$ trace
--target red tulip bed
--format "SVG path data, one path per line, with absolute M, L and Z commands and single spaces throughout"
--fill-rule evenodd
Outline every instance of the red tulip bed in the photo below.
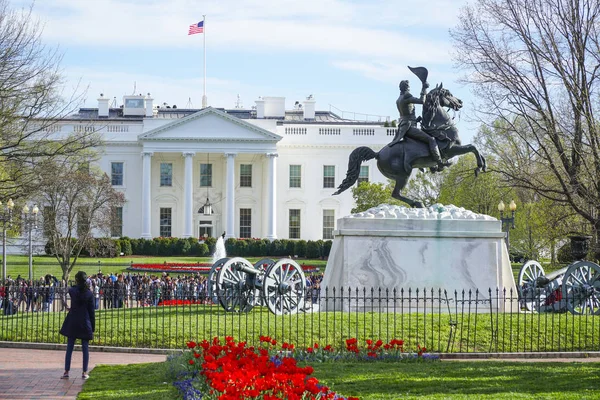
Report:
M 213 264 L 209 263 L 172 263 L 150 264 L 137 264 L 133 263 L 126 269 L 131 271 L 146 272 L 153 272 L 160 273 L 164 272 L 173 273 L 197 273 L 208 274 Z M 316 266 L 306 265 L 301 265 L 304 272 L 316 272 Z
M 398 360 L 436 360 L 437 358 L 425 355 L 426 349 L 419 347 L 417 354 L 404 354 L 403 341 L 394 339 L 387 343 L 380 340 L 367 340 L 365 345 L 359 345 L 358 340 L 353 338 L 346 340 L 345 348 L 337 350 L 330 345 L 321 346 L 316 343 L 306 349 L 300 349 L 289 343 L 278 344 L 276 340 L 266 336 L 260 336 L 260 347 L 248 346 L 246 342 L 237 342 L 231 337 L 226 337 L 222 340 L 216 337 L 210 341 L 204 340 L 199 343 L 191 341 L 187 343 L 188 350 L 184 353 L 183 358 L 188 368 L 191 378 L 175 382 L 175 386 L 181 391 L 184 399 L 204 399 L 235 400 L 260 398 L 265 400 L 286 399 L 292 400 L 309 399 L 322 399 L 357 400 L 357 397 L 345 397 L 335 393 L 313 376 L 313 368 L 309 366 L 301 367 L 296 364 L 298 360 L 319 362 L 341 360 L 356 360 L 365 357 L 369 360 L 379 360 L 393 357 Z

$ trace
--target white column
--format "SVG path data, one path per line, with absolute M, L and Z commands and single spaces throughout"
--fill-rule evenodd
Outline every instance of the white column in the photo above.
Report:
M 266 155 L 268 159 L 268 177 L 267 200 L 267 219 L 268 217 L 267 226 L 267 239 L 272 241 L 277 239 L 276 228 L 276 160 L 279 154 L 275 153 L 267 153 Z
M 151 158 L 153 154 L 152 152 L 142 152 L 143 162 L 142 191 L 142 227 L 141 238 L 150 239 L 152 238 L 151 231 Z
M 230 238 L 235 238 L 235 211 L 234 207 L 235 203 L 235 165 L 234 160 L 237 153 L 225 153 L 227 160 L 226 199 L 227 210 L 226 219 L 226 234 L 225 239 Z
M 193 215 L 193 158 L 195 154 L 194 152 L 184 152 L 183 156 L 185 160 L 184 183 L 184 226 L 183 237 L 185 238 L 192 237 Z

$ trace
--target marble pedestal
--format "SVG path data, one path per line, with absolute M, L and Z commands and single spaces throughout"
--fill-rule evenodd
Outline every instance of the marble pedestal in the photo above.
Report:
M 501 311 L 510 304 L 497 299 L 497 290 L 503 297 L 503 290 L 516 296 L 515 284 L 500 222 L 494 218 L 451 206 L 446 207 L 439 205 L 421 211 L 385 205 L 365 213 L 342 218 L 337 221 L 337 229 L 321 287 L 321 310 L 368 311 L 381 309 L 382 305 L 386 309 L 403 307 L 405 311 L 409 307 L 445 311 L 470 298 L 473 308 L 476 300 L 479 310 L 490 309 Z

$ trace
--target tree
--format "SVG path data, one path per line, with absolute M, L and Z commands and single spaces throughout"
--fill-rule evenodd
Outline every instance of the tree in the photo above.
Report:
M 352 195 L 355 201 L 356 206 L 351 211 L 352 213 L 356 213 L 364 211 L 382 204 L 393 204 L 398 205 L 405 204 L 391 197 L 392 187 L 388 182 L 388 186 L 382 183 L 362 182 L 353 188 L 352 189 Z
M 62 163 L 55 160 L 45 162 L 39 179 L 39 204 L 43 204 L 44 234 L 48 239 L 52 253 L 60 263 L 63 274 L 62 278 L 67 280 L 81 252 L 92 238 L 94 234 L 108 234 L 113 223 L 114 209 L 124 204 L 124 195 L 113 188 L 109 178 L 106 174 L 95 170 L 89 171 L 88 163 L 77 162 L 71 158 Z
M 419 201 L 425 205 L 431 205 L 439 202 L 441 193 L 442 186 L 447 176 L 449 170 L 447 169 L 443 171 L 436 173 L 423 172 L 419 170 L 416 174 L 413 179 L 409 180 L 408 184 L 404 190 L 406 196 L 412 199 Z
M 46 47 L 41 40 L 41 23 L 32 17 L 32 8 L 18 11 L 10 9 L 8 0 L 0 0 L 0 155 L 0 196 L 17 198 L 27 196 L 34 187 L 36 177 L 35 167 L 40 165 L 42 160 L 65 156 L 98 145 L 98 138 L 93 129 L 85 129 L 81 132 L 71 133 L 62 133 L 57 122 L 72 113 L 83 97 L 83 93 L 79 93 L 77 89 L 71 94 L 64 93 L 62 86 L 63 82 L 60 72 L 61 56 L 57 50 Z
M 528 190 L 558 205 L 566 205 L 591 225 L 596 235 L 600 230 L 600 144 L 597 95 L 599 87 L 598 79 L 600 71 L 600 3 L 595 0 L 479 0 L 461 10 L 458 26 L 450 32 L 454 40 L 458 65 L 466 70 L 465 82 L 471 84 L 477 97 L 481 102 L 477 112 L 480 119 L 495 136 L 486 142 L 487 149 L 498 157 L 497 169 L 502 175 L 504 182 L 518 189 Z

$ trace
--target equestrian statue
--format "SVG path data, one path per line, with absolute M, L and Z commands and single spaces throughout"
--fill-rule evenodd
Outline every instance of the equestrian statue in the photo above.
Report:
M 422 88 L 419 99 L 411 94 L 409 82 L 405 80 L 400 82 L 400 96 L 396 102 L 400 117 L 398 129 L 392 142 L 377 152 L 366 146 L 358 147 L 350 154 L 347 175 L 333 195 L 341 194 L 358 180 L 361 162 L 377 158 L 377 167 L 384 176 L 396 182 L 391 196 L 414 207 L 423 208 L 422 203 L 400 195 L 400 191 L 405 187 L 414 168 L 429 168 L 432 173 L 440 171 L 451 164 L 447 161 L 453 157 L 473 152 L 477 160 L 476 177 L 479 172 L 486 172 L 486 161 L 473 144 L 461 145 L 458 131 L 446 109 L 457 111 L 462 108 L 462 102 L 440 83 L 428 93 L 429 84 L 427 82 L 428 71 L 425 67 L 409 68 L 422 81 Z M 423 104 L 422 117 L 416 118 L 415 104 Z M 421 122 L 421 129 L 416 125 Z

